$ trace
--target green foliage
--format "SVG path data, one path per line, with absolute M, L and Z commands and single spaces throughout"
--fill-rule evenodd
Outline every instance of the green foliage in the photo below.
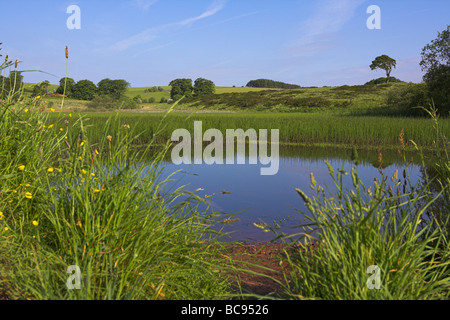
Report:
M 364 84 L 367 85 L 375 85 L 388 83 L 387 82 L 388 79 L 384 77 L 381 77 L 377 79 L 374 79 Z M 402 83 L 404 82 L 394 77 L 390 77 L 389 80 L 390 83 Z
M 194 91 L 194 97 L 213 94 L 215 93 L 215 85 L 213 81 L 202 78 L 199 78 L 195 80 L 195 81 L 193 89 Z
M 389 80 L 391 72 L 393 68 L 396 68 L 396 60 L 393 59 L 386 55 L 377 56 L 370 66 L 371 70 L 380 69 L 385 70 L 386 72 L 386 83 L 389 83 Z
M 72 91 L 72 96 L 74 99 L 83 100 L 92 100 L 97 92 L 97 88 L 95 84 L 92 81 L 88 80 L 81 80 L 74 85 Z
M 114 98 L 119 99 L 124 96 L 125 93 L 127 89 L 130 85 L 131 84 L 122 79 L 115 80 L 111 80 L 107 78 L 102 80 L 97 84 L 98 91 L 97 89 L 97 91 L 99 95 L 108 95 Z
M 246 87 L 261 88 L 272 88 L 291 89 L 297 89 L 301 88 L 299 85 L 289 84 L 277 81 L 266 79 L 258 79 L 256 80 L 252 80 L 247 83 Z
M 395 113 L 403 115 L 420 115 L 422 116 L 426 114 L 420 107 L 425 107 L 431 105 L 431 100 L 429 96 L 428 86 L 424 83 L 418 84 L 408 83 L 407 85 L 393 88 L 390 90 L 387 96 L 386 101 L 387 106 Z
M 17 101 L 21 95 L 23 88 L 23 77 L 22 72 L 15 70 L 9 72 L 9 77 L 6 78 L 0 75 L 0 86 L 1 90 L 0 94 L 0 98 L 4 99 L 8 97 L 12 101 Z M 7 64 L 6 62 L 2 67 L 6 66 Z M 1 72 L 3 68 L 0 68 Z
M 430 95 L 433 99 L 442 116 L 443 115 L 448 116 L 450 111 L 450 29 L 450 25 L 448 25 L 446 30 L 439 32 L 437 38 L 423 48 L 422 53 L 422 59 L 420 64 L 422 68 L 422 70 L 426 72 L 423 79 L 429 86 Z
M 49 93 L 48 92 L 49 81 L 45 81 L 38 84 L 33 87 L 32 95 L 33 97 L 40 96 L 45 96 Z
M 192 80 L 190 79 L 176 79 L 172 81 L 168 84 L 172 87 L 170 95 L 171 99 L 176 101 L 180 99 L 180 98 L 184 96 L 188 98 L 192 97 L 193 86 L 192 85 Z
M 65 94 L 67 97 L 71 97 L 73 93 L 73 89 L 75 84 L 76 84 L 75 80 L 71 78 L 63 77 L 65 78 L 60 79 L 59 84 L 60 84 L 56 91 L 57 94 Z
M 126 98 L 128 97 L 123 97 L 119 99 L 113 97 L 109 95 L 95 95 L 93 99 L 89 103 L 87 108 L 100 110 L 104 109 L 107 110 L 130 109 L 136 109 L 140 108 L 139 103 L 132 99 Z
M 172 176 L 163 178 L 161 161 L 167 149 L 154 152 L 133 149 L 134 140 L 140 133 L 118 121 L 117 117 L 110 117 L 99 139 L 95 144 L 87 133 L 90 122 L 84 117 L 61 119 L 62 113 L 54 114 L 40 111 L 40 99 L 25 99 L 22 104 L 7 105 L 1 100 L 0 135 L 0 181 L 2 200 L 0 204 L 0 292 L 10 299 L 65 300 L 133 300 L 166 299 L 191 300 L 226 298 L 231 288 L 225 274 L 227 260 L 221 259 L 216 248 L 221 248 L 211 228 L 216 222 L 198 207 L 206 201 L 182 188 L 165 192 L 165 185 Z M 70 275 L 65 271 L 74 264 L 81 270 L 81 286 L 79 290 L 69 290 L 66 284 Z M 182 202 L 175 202 L 176 198 L 183 198 Z

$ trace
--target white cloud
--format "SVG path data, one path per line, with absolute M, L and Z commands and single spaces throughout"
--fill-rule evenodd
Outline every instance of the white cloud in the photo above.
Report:
M 224 8 L 226 0 L 215 0 L 208 8 L 207 10 L 198 16 L 186 19 L 181 21 L 155 27 L 150 28 L 128 38 L 117 42 L 117 43 L 112 46 L 112 49 L 117 50 L 124 50 L 130 47 L 135 45 L 149 42 L 157 38 L 162 33 L 179 29 L 185 26 L 190 25 L 197 21 L 214 15 Z

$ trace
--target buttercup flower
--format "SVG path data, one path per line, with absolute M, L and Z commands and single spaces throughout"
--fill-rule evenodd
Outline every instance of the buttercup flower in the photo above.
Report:
M 25 195 L 26 198 L 31 199 L 32 199 L 32 194 L 30 192 L 26 192 Z
M 20 165 L 19 164 L 18 169 L 22 171 L 25 170 L 25 165 Z
M 46 170 L 50 173 L 51 173 L 55 170 L 53 168 L 49 168 Z
M 40 224 L 35 220 L 31 223 L 35 226 L 38 226 Z

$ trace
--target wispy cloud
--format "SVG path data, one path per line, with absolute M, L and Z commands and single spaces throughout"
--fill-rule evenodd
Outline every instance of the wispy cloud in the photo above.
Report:
M 354 16 L 356 9 L 367 0 L 319 0 L 317 4 L 315 11 L 312 16 L 302 23 L 301 28 L 302 36 L 291 45 L 288 51 L 300 53 L 306 53 L 314 51 L 319 51 L 328 49 L 334 46 L 331 42 L 332 35 L 340 31 L 345 24 Z
M 149 8 L 157 2 L 160 0 L 134 0 L 134 5 L 138 7 L 140 9 L 146 12 L 147 10 L 148 12 Z
M 181 21 L 150 28 L 130 37 L 123 40 L 119 41 L 112 46 L 112 50 L 125 50 L 132 46 L 140 44 L 149 42 L 157 38 L 162 34 L 166 32 L 177 30 L 183 27 L 191 25 L 197 21 L 210 17 L 216 14 L 223 9 L 226 3 L 226 0 L 215 0 L 207 9 L 206 11 L 201 14 L 197 16 L 185 19 Z

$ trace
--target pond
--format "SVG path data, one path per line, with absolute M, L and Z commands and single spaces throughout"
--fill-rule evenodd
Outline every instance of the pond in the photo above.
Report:
M 213 195 L 211 199 L 211 210 L 215 212 L 239 213 L 233 217 L 239 220 L 231 224 L 224 225 L 224 231 L 232 233 L 222 238 L 221 241 L 236 241 L 263 242 L 273 240 L 275 236 L 273 232 L 266 232 L 254 224 L 265 223 L 273 227 L 278 226 L 277 232 L 282 232 L 286 234 L 294 234 L 302 231 L 297 226 L 307 221 L 295 208 L 305 213 L 309 212 L 295 189 L 299 188 L 311 196 L 310 181 L 310 176 L 312 172 L 318 184 L 334 193 L 335 188 L 325 161 L 329 162 L 335 170 L 342 169 L 348 172 L 355 166 L 351 159 L 351 150 L 326 149 L 320 148 L 291 147 L 280 149 L 279 168 L 277 175 L 260 175 L 261 165 L 251 165 L 247 156 L 245 164 L 237 164 L 209 165 L 205 164 L 175 165 L 168 161 L 164 162 L 165 174 L 180 170 L 174 177 L 177 181 L 170 184 L 168 188 L 188 185 L 186 189 L 195 193 L 202 197 Z M 368 187 L 372 185 L 374 178 L 380 179 L 381 175 L 378 168 L 378 156 L 377 151 L 359 151 L 359 163 L 357 167 L 362 182 Z M 406 167 L 403 158 L 393 151 L 383 153 L 383 175 L 391 177 L 397 169 L 401 178 L 403 171 Z M 413 163 L 407 166 L 411 184 L 415 185 L 422 177 L 420 166 Z M 344 185 L 349 189 L 353 188 L 351 176 L 347 175 L 344 180 Z M 409 154 L 407 159 L 412 158 Z

